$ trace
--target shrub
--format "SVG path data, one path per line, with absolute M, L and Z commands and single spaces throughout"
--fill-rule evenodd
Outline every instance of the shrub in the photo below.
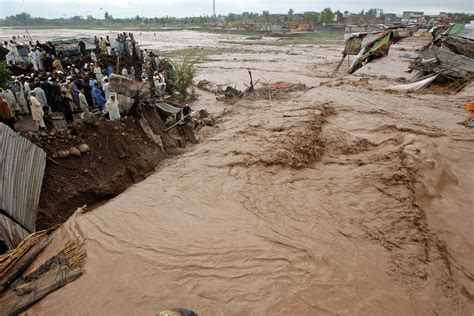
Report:
M 194 78 L 197 73 L 197 69 L 196 64 L 202 61 L 203 57 L 195 52 L 191 52 L 183 56 L 183 58 L 179 61 L 169 60 L 172 66 L 168 71 L 169 78 L 173 82 L 176 94 L 175 97 L 181 101 L 184 101 L 195 96 L 195 88 L 193 82 Z
M 4 88 L 4 89 L 8 88 L 8 83 L 10 80 L 12 72 L 8 69 L 6 62 L 0 62 L 0 87 Z

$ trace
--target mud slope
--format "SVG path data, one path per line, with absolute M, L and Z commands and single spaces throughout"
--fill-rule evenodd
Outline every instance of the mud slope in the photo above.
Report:
M 60 246 L 67 235 L 86 238 L 88 251 L 87 274 L 49 296 L 32 308 L 31 313 L 43 315 L 68 314 L 153 314 L 170 307 L 185 306 L 203 315 L 469 315 L 473 312 L 473 206 L 472 146 L 474 139 L 471 131 L 455 124 L 464 114 L 461 106 L 469 100 L 469 95 L 449 96 L 386 94 L 383 89 L 397 78 L 377 77 L 385 65 L 383 59 L 370 64 L 369 74 L 362 71 L 354 76 L 332 79 L 317 77 L 335 65 L 339 55 L 314 64 L 321 69 L 310 79 L 306 63 L 287 62 L 301 70 L 301 82 L 316 87 L 276 101 L 245 100 L 228 107 L 219 127 L 191 151 L 174 160 L 165 161 L 157 172 L 91 212 L 76 212 L 56 233 L 50 252 Z M 262 61 L 260 67 L 286 78 L 284 61 L 278 65 Z M 388 61 L 405 68 L 407 60 L 395 55 Z M 299 54 L 310 54 L 308 47 L 295 47 Z M 408 40 L 407 47 L 418 46 Z

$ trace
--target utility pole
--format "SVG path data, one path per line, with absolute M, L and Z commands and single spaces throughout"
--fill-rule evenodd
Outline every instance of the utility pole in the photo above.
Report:
M 215 0 L 213 0 L 213 16 L 215 19 L 216 15 L 215 4 Z

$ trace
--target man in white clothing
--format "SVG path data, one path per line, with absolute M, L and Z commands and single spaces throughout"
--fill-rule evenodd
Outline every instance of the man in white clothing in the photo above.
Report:
M 104 79 L 103 90 L 105 95 L 105 99 L 108 100 L 110 96 L 109 87 L 109 82 L 108 78 L 106 78 Z
M 32 91 L 35 92 L 35 98 L 40 102 L 42 106 L 48 106 L 48 104 L 46 96 L 43 90 L 38 86 Z

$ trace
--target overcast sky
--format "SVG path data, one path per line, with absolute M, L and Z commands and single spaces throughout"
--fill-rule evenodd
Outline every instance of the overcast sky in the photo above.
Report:
M 212 0 L 83 0 L 79 1 L 71 0 L 67 1 L 53 0 L 0 0 L 0 17 L 26 12 L 33 16 L 37 16 L 50 18 L 55 17 L 68 17 L 76 15 L 102 17 L 106 10 L 115 17 L 130 17 L 138 15 L 151 17 L 172 16 L 182 17 L 208 15 L 212 15 Z M 272 13 L 286 13 L 292 7 L 296 13 L 302 13 L 306 11 L 320 11 L 326 7 L 330 7 L 334 10 L 357 12 L 371 8 L 381 8 L 388 12 L 400 14 L 403 10 L 410 10 L 423 11 L 427 14 L 437 14 L 441 12 L 474 12 L 474 0 L 402 0 L 392 1 L 370 0 L 345 0 L 339 1 L 297 0 L 293 1 L 273 0 L 216 0 L 216 14 L 240 13 L 246 11 L 260 13 L 264 10 L 268 10 Z

